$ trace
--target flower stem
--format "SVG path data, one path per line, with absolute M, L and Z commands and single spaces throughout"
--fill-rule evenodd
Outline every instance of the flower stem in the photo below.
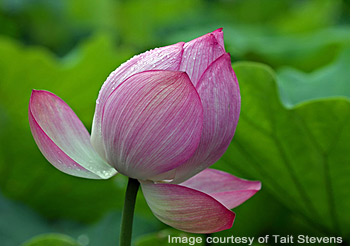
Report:
M 126 192 L 125 197 L 124 205 L 122 215 L 122 219 L 120 231 L 120 246 L 130 246 L 131 244 L 132 230 L 133 218 L 136 200 L 139 184 L 138 180 L 135 179 L 129 178 Z

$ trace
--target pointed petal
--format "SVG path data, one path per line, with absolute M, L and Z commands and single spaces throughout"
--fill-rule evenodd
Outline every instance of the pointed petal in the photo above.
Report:
M 96 150 L 104 157 L 104 152 L 101 129 L 101 122 L 103 107 L 109 96 L 117 86 L 132 75 L 147 70 L 169 70 L 178 71 L 182 56 L 184 43 L 178 43 L 170 46 L 163 47 L 148 51 L 139 55 L 135 56 L 123 64 L 114 71 L 111 74 L 104 83 L 99 93 L 96 106 L 95 115 L 93 121 L 91 141 Z
M 193 177 L 180 184 L 180 185 L 194 189 L 205 193 L 211 196 L 216 199 L 230 209 L 234 208 L 244 202 L 252 196 L 261 189 L 261 182 L 257 181 L 250 181 L 238 178 L 232 175 L 225 172 L 213 169 L 206 169 L 201 172 Z
M 164 223 L 180 230 L 195 233 L 212 233 L 231 228 L 235 217 L 235 214 L 219 202 L 210 196 L 197 190 L 186 187 L 180 185 L 159 183 L 155 184 L 151 182 L 142 182 L 141 185 L 144 196 L 150 208 L 156 217 Z
M 220 28 L 212 32 L 212 33 L 215 37 L 220 45 L 221 45 L 224 50 L 225 50 L 224 43 L 223 32 L 223 28 Z
M 174 180 L 175 183 L 180 183 L 212 165 L 224 154 L 234 135 L 239 117 L 241 100 L 240 95 L 238 82 L 235 74 L 232 69 L 229 54 L 224 54 L 209 66 L 198 83 L 197 90 L 201 98 L 204 111 L 203 129 L 200 143 L 193 157 L 187 162 L 176 169 L 176 176 Z
M 91 146 L 89 133 L 73 111 L 63 100 L 50 92 L 33 90 L 30 100 L 29 109 L 29 117 L 30 127 L 34 138 L 39 148 L 48 161 L 60 170 L 68 174 L 81 177 L 97 179 L 100 178 L 108 178 L 117 173 L 114 169 L 101 159 Z
M 195 87 L 197 87 L 197 83 L 204 72 L 211 63 L 226 52 L 213 33 L 210 33 L 195 39 L 189 42 L 184 45 L 184 50 L 180 67 L 180 71 L 185 71 L 189 76 Z
M 183 72 L 162 71 L 148 71 L 136 74 L 126 80 L 116 89 L 108 99 L 104 109 L 102 125 L 103 137 L 107 159 L 118 171 L 125 175 L 133 178 L 145 180 L 173 169 L 189 159 L 197 147 L 200 140 L 202 125 L 202 107 L 200 99 L 187 74 Z

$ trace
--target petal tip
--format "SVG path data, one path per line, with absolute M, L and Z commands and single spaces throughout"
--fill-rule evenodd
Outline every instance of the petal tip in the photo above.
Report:
M 223 28 L 220 28 L 212 32 L 212 33 L 215 37 L 217 41 L 225 51 L 224 43 L 224 39 Z
M 32 89 L 31 94 L 30 101 L 36 97 L 42 96 L 43 95 L 47 95 L 57 97 L 59 97 L 54 94 L 54 93 L 44 90 L 42 90 Z
M 41 90 L 33 89 L 32 89 L 31 93 L 30 102 L 32 98 L 42 92 Z
M 223 32 L 223 27 L 221 27 L 217 29 L 212 32 L 213 33 L 219 33 Z
M 226 217 L 227 223 L 223 225 L 224 226 L 218 228 L 214 230 L 208 231 L 207 231 L 202 232 L 207 234 L 210 233 L 214 233 L 226 230 L 231 229 L 234 223 L 236 215 L 233 211 L 228 209 L 227 212 L 227 219 Z
M 232 228 L 233 225 L 235 220 L 236 215 L 235 212 L 234 212 L 230 210 L 228 211 L 230 211 L 229 216 L 230 217 L 227 224 L 222 230 L 226 230 Z
M 257 190 L 261 190 L 262 186 L 262 183 L 259 181 L 255 181 L 257 184 Z
M 32 89 L 32 93 L 30 94 L 34 94 L 47 93 L 51 93 L 48 91 L 44 90 Z

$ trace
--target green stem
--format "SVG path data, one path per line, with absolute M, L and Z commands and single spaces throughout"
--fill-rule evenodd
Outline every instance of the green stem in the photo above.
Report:
M 132 230 L 133 218 L 136 200 L 137 192 L 138 192 L 139 184 L 138 180 L 130 178 L 129 178 L 126 192 L 125 197 L 124 205 L 123 209 L 121 226 L 120 231 L 120 246 L 130 246 L 131 244 Z

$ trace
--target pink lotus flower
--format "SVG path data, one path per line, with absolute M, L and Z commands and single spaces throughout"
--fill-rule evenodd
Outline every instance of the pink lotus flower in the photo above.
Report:
M 223 33 L 220 29 L 183 44 L 183 42 L 149 51 L 134 57 L 112 72 L 101 88 L 97 101 L 91 136 L 77 116 L 65 102 L 51 92 L 33 90 L 29 106 L 29 120 L 33 136 L 41 151 L 48 161 L 61 171 L 74 176 L 96 179 L 107 179 L 118 173 L 140 181 L 142 190 L 150 208 L 158 219 L 175 228 L 185 231 L 197 233 L 211 233 L 231 228 L 235 215 L 230 209 L 236 207 L 255 194 L 261 187 L 260 182 L 243 180 L 224 172 L 208 168 L 223 155 L 234 135 L 240 112 L 240 96 L 238 82 L 231 65 L 230 55 L 224 50 Z

